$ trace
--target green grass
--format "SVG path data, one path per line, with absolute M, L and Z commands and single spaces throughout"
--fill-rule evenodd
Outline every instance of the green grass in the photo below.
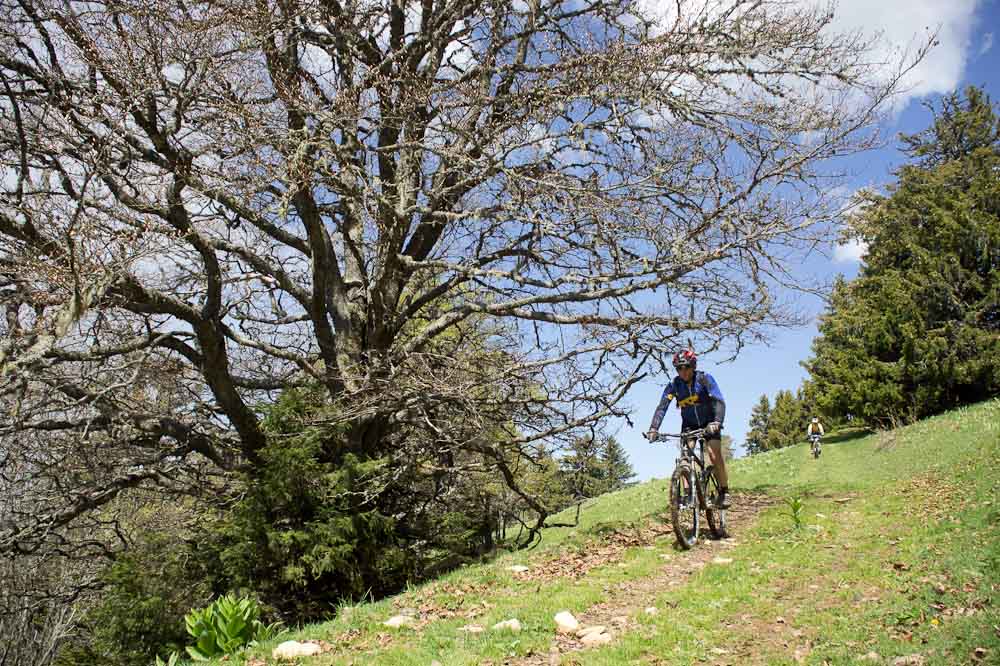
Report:
M 638 625 L 605 647 L 563 655 L 563 664 L 889 664 L 898 656 L 920 654 L 925 664 L 1000 663 L 1000 470 L 1000 402 L 992 401 L 936 417 L 889 433 L 826 439 L 820 460 L 813 460 L 805 444 L 732 463 L 733 486 L 801 502 L 801 527 L 796 528 L 787 504 L 777 503 L 737 537 L 739 544 L 727 552 L 732 564 L 710 564 L 679 585 L 655 591 L 648 601 L 663 611 L 654 616 L 635 615 Z M 335 619 L 280 638 L 323 639 L 341 648 L 302 662 L 309 664 L 500 664 L 531 653 L 547 653 L 553 637 L 552 615 L 565 608 L 577 613 L 614 596 L 618 586 L 650 577 L 668 560 L 683 564 L 692 555 L 676 551 L 667 537 L 626 549 L 619 560 L 595 567 L 582 577 L 526 582 L 505 569 L 516 562 L 541 569 L 571 552 L 588 553 L 612 530 L 639 529 L 657 519 L 665 504 L 665 483 L 662 479 L 607 495 L 585 505 L 578 527 L 546 530 L 542 544 L 531 551 L 507 554 L 488 564 L 464 568 L 391 599 L 343 608 Z M 436 618 L 417 629 L 391 630 L 380 623 L 403 607 Z M 519 618 L 525 629 L 516 635 L 490 632 L 490 625 L 512 617 Z M 226 663 L 239 663 L 271 654 L 272 643 Z M 472 622 L 487 627 L 483 634 L 467 635 L 457 629 Z M 871 651 L 879 655 L 880 662 L 859 660 Z M 977 663 L 975 649 L 986 650 Z

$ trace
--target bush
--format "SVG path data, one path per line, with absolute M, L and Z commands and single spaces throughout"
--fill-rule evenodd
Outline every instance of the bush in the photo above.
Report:
M 415 558 L 396 532 L 396 521 L 380 512 L 370 499 L 365 481 L 381 464 L 348 451 L 335 428 L 310 426 L 315 401 L 304 391 L 288 391 L 268 412 L 265 422 L 270 441 L 261 453 L 262 463 L 247 480 L 244 494 L 229 513 L 211 528 L 208 545 L 215 550 L 218 572 L 227 589 L 252 590 L 257 597 L 280 612 L 285 619 L 299 621 L 321 619 L 344 599 L 357 599 L 367 594 L 377 597 L 398 591 L 412 578 Z
M 190 608 L 204 604 L 210 596 L 205 571 L 191 555 L 189 545 L 167 538 L 151 538 L 118 557 L 101 575 L 102 587 L 98 603 L 85 612 L 80 639 L 63 650 L 55 663 L 67 666 L 148 666 L 156 656 L 182 649 L 187 640 L 183 617 Z

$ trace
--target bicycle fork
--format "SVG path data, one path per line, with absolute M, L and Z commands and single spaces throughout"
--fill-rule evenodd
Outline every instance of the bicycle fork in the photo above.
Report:
M 697 488 L 698 482 L 695 473 L 687 459 L 675 459 L 675 468 L 682 468 L 686 471 L 678 482 L 682 484 L 680 489 L 685 492 L 678 492 L 679 500 L 679 508 L 686 510 L 697 510 L 698 506 L 697 496 L 698 492 Z M 687 486 L 685 490 L 684 486 L 685 481 Z

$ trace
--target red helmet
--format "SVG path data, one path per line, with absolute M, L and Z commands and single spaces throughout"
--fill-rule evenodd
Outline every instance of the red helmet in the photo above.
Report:
M 674 354 L 673 359 L 673 364 L 675 368 L 678 368 L 688 366 L 694 369 L 697 367 L 697 356 L 693 350 L 685 349 Z

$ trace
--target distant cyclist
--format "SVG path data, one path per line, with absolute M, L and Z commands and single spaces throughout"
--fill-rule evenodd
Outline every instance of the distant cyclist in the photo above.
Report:
M 818 417 L 813 417 L 807 428 L 807 436 L 811 444 L 811 449 L 814 457 L 818 457 L 820 449 L 820 440 L 825 433 L 824 428 Z
M 675 399 L 681 412 L 682 432 L 704 428 L 711 462 L 714 468 L 721 489 L 716 504 L 721 508 L 729 508 L 728 489 L 728 477 L 721 447 L 721 432 L 725 416 L 725 402 L 718 384 L 710 374 L 697 371 L 697 356 L 693 350 L 683 350 L 673 355 L 673 364 L 678 374 L 664 389 L 650 426 L 645 436 L 650 441 L 654 440 L 670 403 Z

